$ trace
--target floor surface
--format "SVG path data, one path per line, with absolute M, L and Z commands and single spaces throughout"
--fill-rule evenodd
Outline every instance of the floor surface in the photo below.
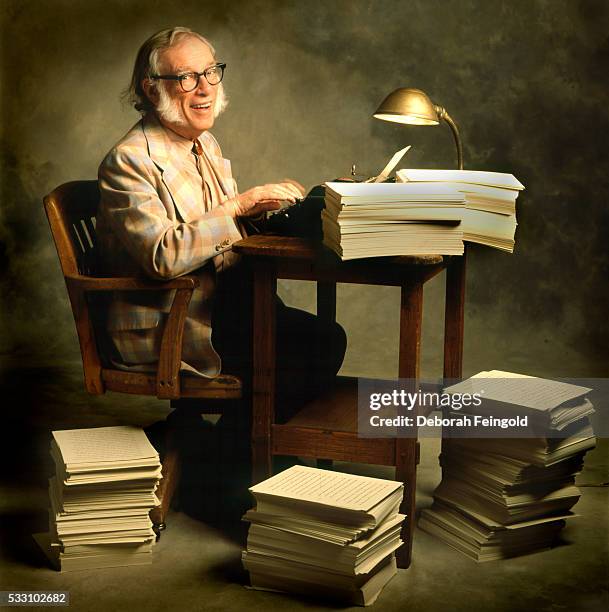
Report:
M 0 589 L 70 590 L 70 609 L 96 612 L 104 610 L 185 610 L 335 610 L 341 607 L 280 594 L 252 591 L 246 587 L 247 577 L 239 563 L 245 530 L 237 519 L 224 526 L 199 517 L 191 502 L 188 512 L 173 510 L 168 518 L 168 526 L 156 548 L 153 566 L 59 573 L 49 568 L 30 537 L 32 533 L 46 529 L 48 500 L 45 483 L 53 468 L 48 452 L 51 429 L 127 424 L 146 426 L 165 418 L 170 408 L 163 402 L 111 394 L 101 397 L 89 397 L 83 392 L 79 363 L 18 365 L 6 361 L 2 370 L 3 397 L 15 398 L 6 406 L 1 448 L 4 470 L 0 485 L 1 538 Z M 570 520 L 556 548 L 520 558 L 477 564 L 422 531 L 415 530 L 413 562 L 409 570 L 401 570 L 381 594 L 373 610 L 517 611 L 594 611 L 607 609 L 609 512 L 608 487 L 594 486 L 608 481 L 608 442 L 605 438 L 586 458 L 586 468 L 578 480 L 584 494 L 574 509 L 580 517 Z M 439 440 L 425 437 L 422 442 L 422 458 L 418 473 L 417 506 L 419 510 L 431 504 L 431 495 L 441 476 L 437 461 Z M 339 464 L 340 469 L 391 478 L 391 469 L 367 466 Z

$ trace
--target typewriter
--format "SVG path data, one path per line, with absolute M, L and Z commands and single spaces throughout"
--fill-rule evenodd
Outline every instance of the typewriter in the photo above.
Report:
M 325 207 L 324 202 L 325 190 L 323 185 L 317 185 L 301 200 L 296 203 L 269 215 L 262 227 L 263 233 L 302 237 L 322 241 L 322 231 L 321 212 Z
M 302 237 L 320 241 L 323 239 L 321 213 L 324 208 L 325 189 L 323 185 L 316 185 L 301 201 L 270 214 L 260 229 L 264 234 L 276 234 L 286 236 Z M 355 165 L 351 166 L 351 176 L 347 178 L 338 178 L 333 182 L 395 182 L 395 178 L 389 178 L 389 175 L 404 155 L 412 147 L 408 146 L 396 153 L 378 176 L 365 179 L 357 177 Z

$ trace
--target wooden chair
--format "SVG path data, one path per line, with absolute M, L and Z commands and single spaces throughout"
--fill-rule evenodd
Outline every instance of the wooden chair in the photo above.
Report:
M 107 390 L 123 393 L 155 396 L 160 399 L 176 400 L 187 399 L 240 399 L 242 392 L 241 379 L 226 374 L 211 380 L 192 377 L 180 377 L 182 341 L 187 308 L 198 281 L 195 277 L 184 276 L 165 282 L 159 282 L 144 278 L 102 276 L 96 244 L 95 217 L 99 201 L 97 180 L 66 182 L 44 198 L 44 205 L 65 280 L 78 335 L 83 365 L 85 388 L 90 394 L 99 395 Z M 96 329 L 96 322 L 90 300 L 91 296 L 105 292 L 124 291 L 156 291 L 175 289 L 175 295 L 163 333 L 159 363 L 156 373 L 140 373 L 124 371 L 111 366 L 100 349 L 104 335 L 104 329 Z M 161 507 L 151 512 L 151 518 L 158 531 L 165 527 L 165 517 L 177 484 L 180 462 L 174 432 L 169 428 L 163 460 L 163 476 L 157 493 L 161 501 Z M 205 413 L 205 403 L 196 403 L 199 413 Z M 213 412 L 218 412 L 215 404 Z

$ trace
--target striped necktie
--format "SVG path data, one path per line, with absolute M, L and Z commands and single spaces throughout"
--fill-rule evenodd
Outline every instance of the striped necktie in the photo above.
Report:
M 211 193 L 211 188 L 204 178 L 200 158 L 203 154 L 203 149 L 199 139 L 194 139 L 193 142 L 192 152 L 195 157 L 197 169 L 202 181 L 203 196 L 205 212 L 208 212 L 211 208 L 211 202 L 212 198 Z

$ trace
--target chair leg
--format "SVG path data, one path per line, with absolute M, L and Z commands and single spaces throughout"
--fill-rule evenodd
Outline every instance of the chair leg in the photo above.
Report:
M 162 477 L 157 490 L 157 495 L 160 499 L 161 505 L 150 512 L 150 516 L 154 529 L 157 534 L 157 538 L 160 537 L 160 532 L 166 528 L 165 518 L 169 510 L 172 498 L 176 489 L 179 478 L 180 466 L 180 459 L 176 437 L 176 431 L 171 427 L 169 427 L 166 437 L 165 451 L 162 463 Z

